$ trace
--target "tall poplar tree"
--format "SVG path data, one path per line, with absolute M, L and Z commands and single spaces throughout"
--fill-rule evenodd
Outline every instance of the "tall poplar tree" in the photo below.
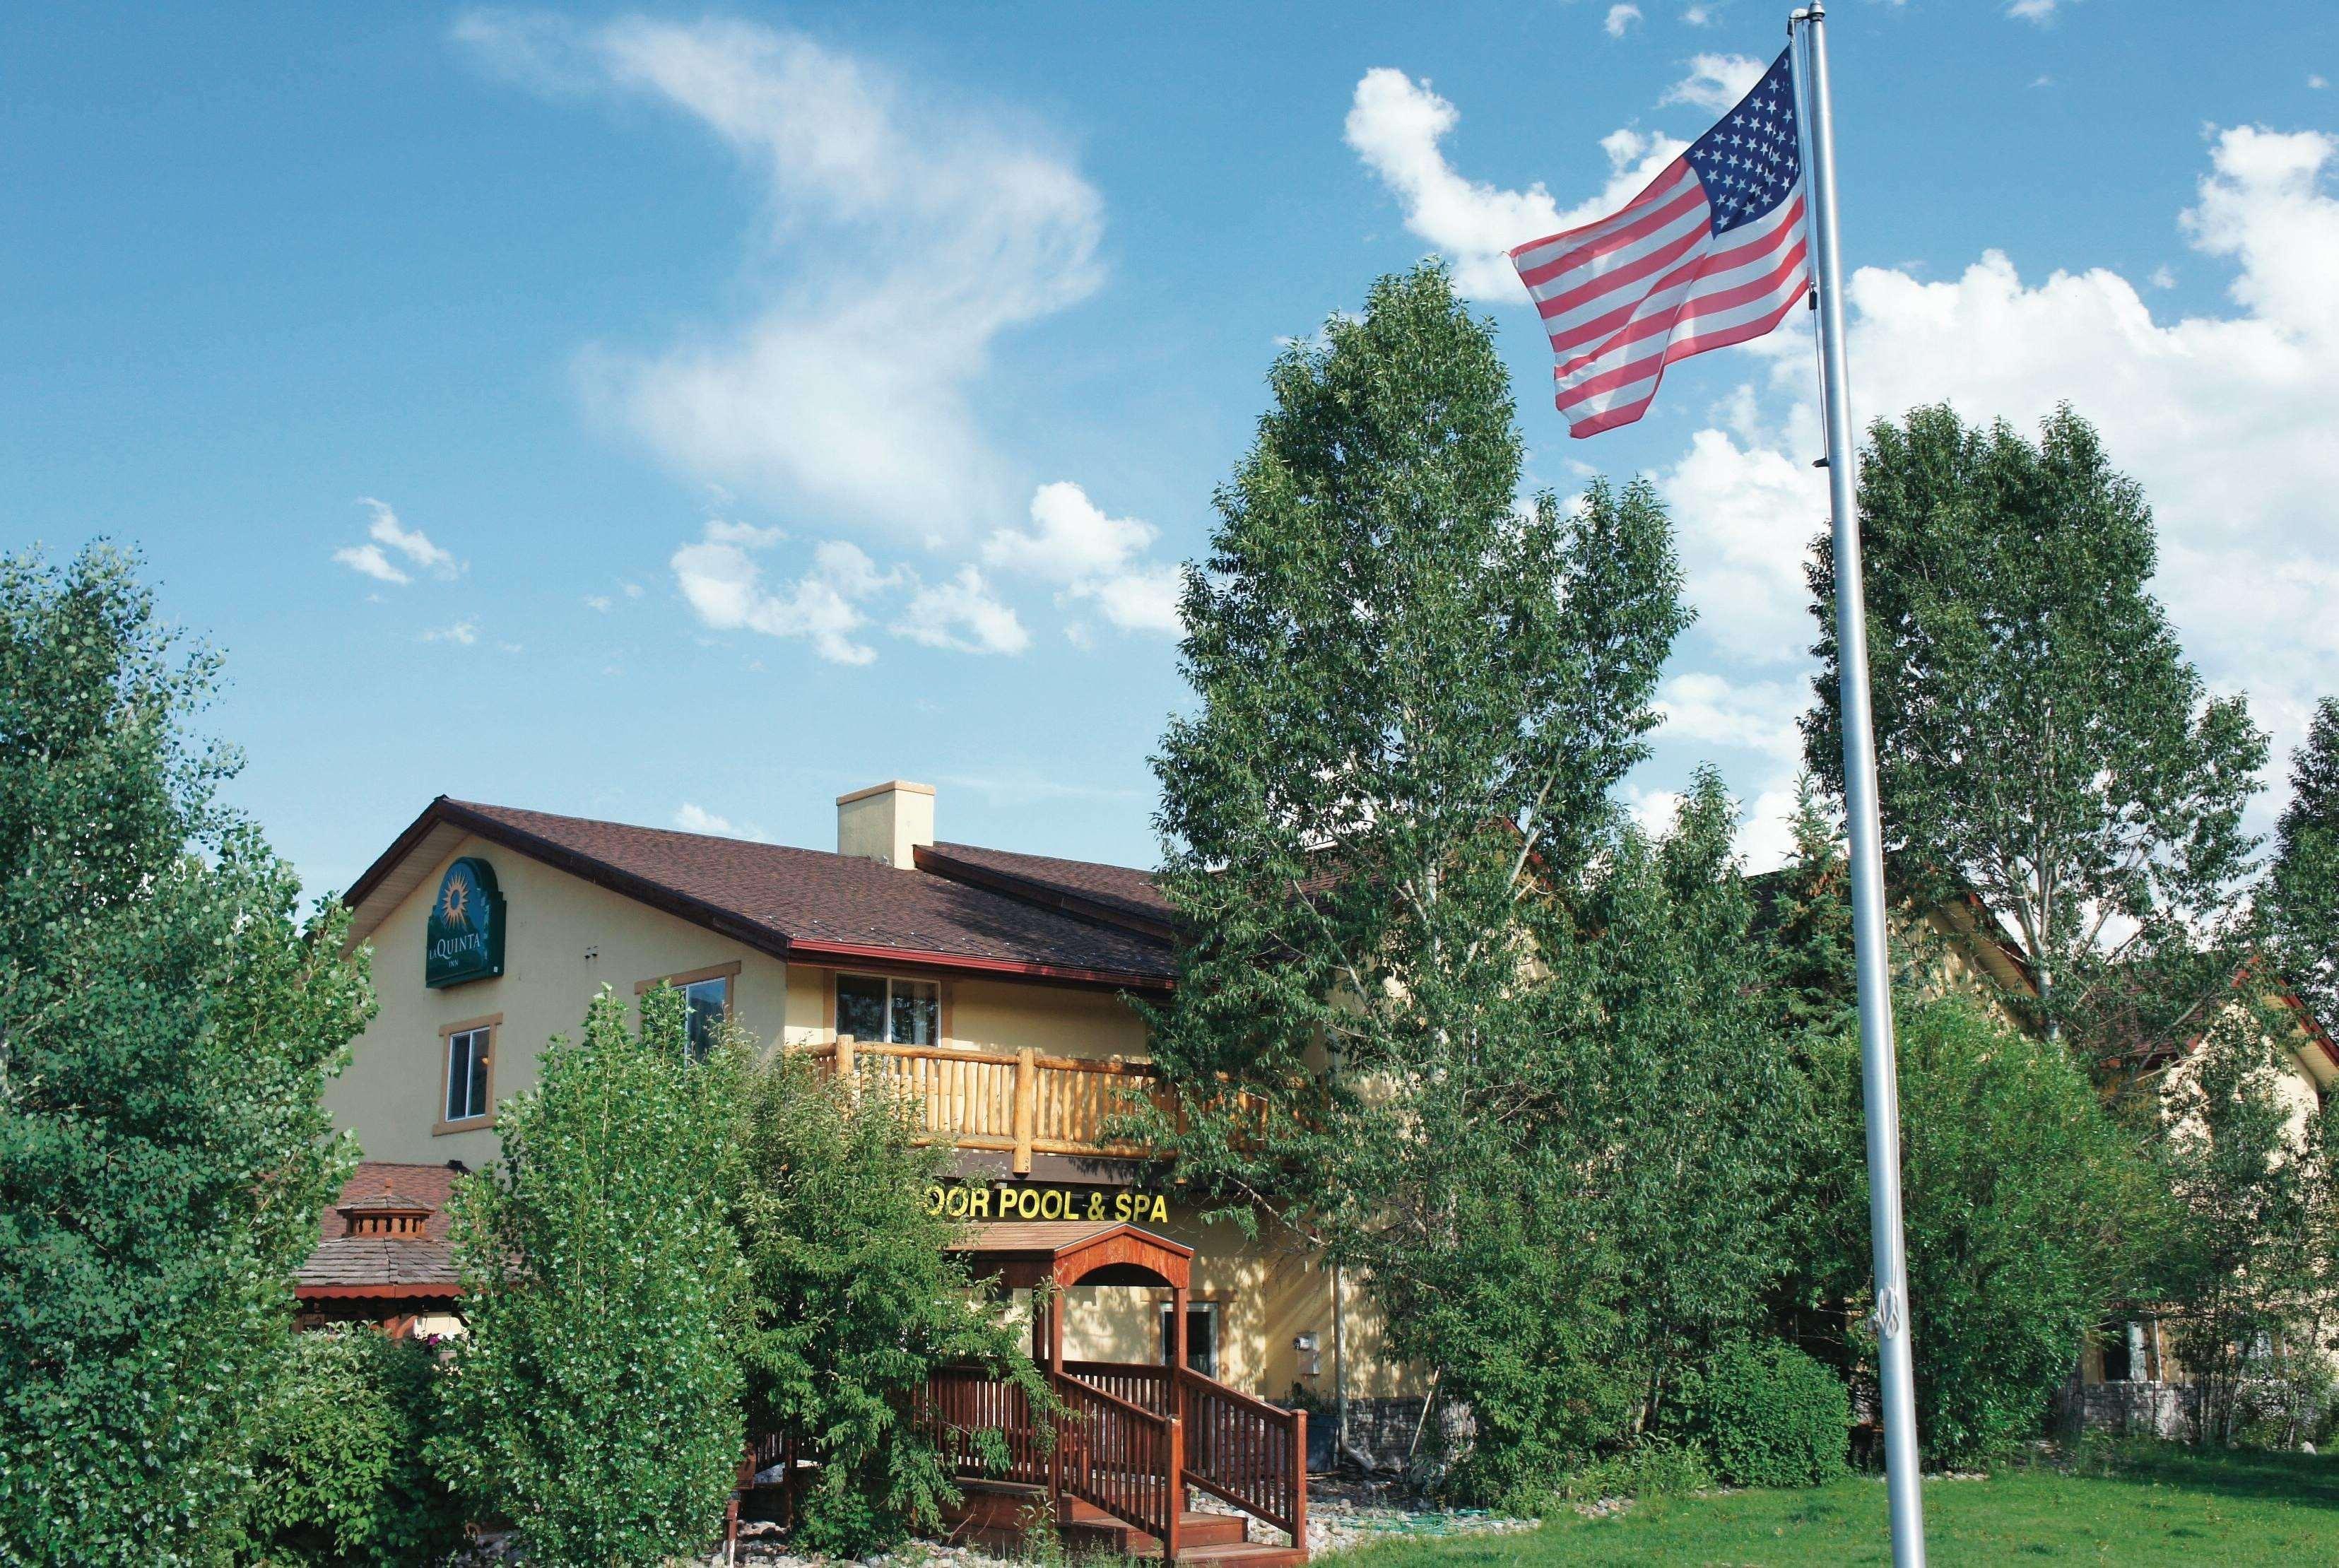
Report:
M 1188 927 L 1176 1005 L 1157 1018 L 1157 1051 L 1176 1083 L 1239 1080 L 1252 1097 L 1248 1120 L 1196 1114 L 1181 1140 L 1189 1166 L 1234 1198 L 1319 1218 L 1353 1145 L 1357 1081 L 1380 1074 L 1407 1082 L 1492 1049 L 1516 1009 L 1523 904 L 1537 880 L 1564 883 L 1581 867 L 1609 818 L 1608 792 L 1644 754 L 1658 674 L 1686 613 L 1666 518 L 1649 487 L 1595 484 L 1572 518 L 1546 493 L 1521 501 L 1522 448 L 1509 384 L 1487 325 L 1460 306 L 1437 263 L 1377 282 L 1362 314 L 1278 359 L 1255 444 L 1215 498 L 1219 519 L 1208 560 L 1186 571 L 1182 666 L 1199 705 L 1170 725 L 1155 767 L 1162 786 L 1163 886 Z
M 303 925 L 298 877 L 216 794 L 238 764 L 234 752 L 192 738 L 188 721 L 215 690 L 220 663 L 166 627 L 129 556 L 99 545 L 61 569 L 34 556 L 0 558 L 0 1556 L 9 1561 L 209 1562 L 222 1553 L 238 1521 L 261 1404 L 290 1327 L 292 1278 L 351 1157 L 321 1106 L 324 1080 L 373 1007 L 362 959 L 342 957 L 346 916 L 334 906 Z
M 2339 1030 L 2339 698 L 2324 697 L 2317 705 L 2305 743 L 2292 755 L 2292 799 L 2278 822 L 2275 852 L 2260 900 L 2273 946 L 2291 983 L 2326 1028 Z
M 2004 423 L 1971 428 L 1943 405 L 1870 426 L 1860 488 L 1881 817 L 1894 879 L 1920 899 L 1969 888 L 2008 922 L 2038 988 L 2035 1009 L 2048 1030 L 2087 1051 L 2124 1050 L 2162 1034 L 2230 976 L 2238 897 L 2256 843 L 2241 823 L 2267 749 L 2242 696 L 2212 697 L 2147 587 L 2157 557 L 2152 514 L 2138 486 L 2114 469 L 2093 428 L 2066 407 L 2045 420 L 2035 444 Z M 1840 799 L 1842 786 L 1832 548 L 1822 536 L 1808 573 L 1822 632 L 1817 706 L 1804 720 L 1808 764 Z
M 1495 1494 L 1628 1435 L 1663 1396 L 1669 1368 L 1754 1307 L 1780 1264 L 1772 1204 L 1785 1158 L 1769 1140 L 1790 1121 L 1782 1056 L 1767 1049 L 1752 908 L 1727 848 L 1735 813 L 1715 777 L 1702 777 L 1673 835 L 1654 845 L 1622 826 L 1611 793 L 1645 753 L 1660 669 L 1687 619 L 1667 518 L 1650 487 L 1594 482 L 1571 515 L 1546 494 L 1520 499 L 1522 452 L 1507 380 L 1486 325 L 1465 312 L 1436 264 L 1377 284 L 1363 313 L 1279 359 L 1256 443 L 1221 491 L 1210 557 L 1186 578 L 1184 666 L 1199 705 L 1170 725 L 1160 759 L 1166 888 L 1186 927 L 1175 1002 L 1156 1016 L 1156 1051 L 1188 1102 L 1154 1129 L 1180 1154 L 1180 1174 L 1242 1217 L 1278 1215 L 1364 1278 L 1400 1354 L 1424 1359 L 1479 1420 L 1470 1485 Z

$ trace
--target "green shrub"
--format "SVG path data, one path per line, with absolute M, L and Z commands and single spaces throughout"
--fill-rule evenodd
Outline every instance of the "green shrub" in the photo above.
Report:
M 798 1547 L 828 1554 L 857 1557 L 896 1543 L 913 1529 L 933 1529 L 958 1494 L 942 1455 L 911 1418 L 906 1399 L 939 1366 L 977 1364 L 1020 1385 L 1035 1410 L 1049 1411 L 1053 1399 L 990 1292 L 976 1289 L 962 1256 L 945 1250 L 962 1227 L 928 1207 L 929 1188 L 949 1177 L 950 1150 L 917 1145 L 910 1106 L 873 1088 L 817 1075 L 808 1060 L 782 1052 L 760 1069 L 748 1094 L 752 1129 L 743 1147 L 747 1170 L 739 1208 L 742 1246 L 755 1297 L 755 1324 L 743 1346 L 751 1409 L 759 1424 L 807 1435 L 822 1467 L 803 1504 Z
M 508 1517 L 530 1561 L 610 1567 L 650 1563 L 702 1548 L 718 1533 L 745 1445 L 738 1333 L 744 1326 L 744 1280 L 729 1210 L 735 1193 L 738 1049 L 728 1043 L 704 1060 L 692 1059 L 679 994 L 662 986 L 643 998 L 640 1037 L 627 1029 L 625 1006 L 605 989 L 590 1006 L 581 1043 L 557 1038 L 539 1060 L 539 1084 L 506 1103 L 498 1120 L 503 1159 L 485 1173 L 458 1181 L 449 1210 L 469 1333 L 459 1344 L 445 1386 L 449 1419 L 431 1438 L 432 1458 L 478 1507 Z
M 1685 1494 L 1712 1488 L 1717 1478 L 1702 1449 L 1658 1435 L 1566 1476 L 1551 1487 L 1539 1505 L 1521 1507 L 1534 1500 L 1523 1497 L 1512 1499 L 1506 1512 L 1539 1514 L 1549 1511 L 1549 1502 L 1590 1502 L 1610 1497 L 1646 1497 Z
M 1844 1473 L 1850 1415 L 1847 1388 L 1831 1370 L 1791 1345 L 1773 1340 L 1730 1343 L 1686 1373 L 1668 1427 L 1710 1455 L 1716 1474 L 1727 1484 L 1759 1486 L 1812 1486 L 1838 1478 Z
M 438 1561 L 459 1545 L 464 1518 L 451 1491 L 436 1478 L 424 1458 L 423 1446 L 436 1403 L 437 1357 L 430 1347 L 361 1327 L 297 1335 L 291 1343 L 284 1378 L 263 1407 L 245 1526 L 247 1553 L 262 1563 L 410 1564 Z

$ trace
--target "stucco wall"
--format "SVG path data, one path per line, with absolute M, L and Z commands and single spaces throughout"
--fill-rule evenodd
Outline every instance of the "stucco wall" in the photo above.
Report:
M 1248 1239 L 1230 1223 L 1206 1227 L 1191 1210 L 1174 1209 L 1169 1224 L 1151 1228 L 1196 1248 L 1189 1297 L 1219 1307 L 1218 1378 L 1236 1387 L 1278 1403 L 1289 1398 L 1295 1387 L 1327 1399 L 1334 1394 L 1334 1328 L 1330 1276 L 1311 1247 L 1268 1226 Z M 1080 1287 L 1067 1294 L 1065 1319 L 1067 1358 L 1151 1362 L 1160 1354 L 1160 1304 L 1170 1299 L 1168 1291 L 1126 1287 Z M 1413 1369 L 1390 1360 L 1385 1350 L 1379 1314 L 1352 1277 L 1343 1278 L 1350 1396 L 1359 1398 L 1420 1393 L 1421 1379 Z M 1293 1343 L 1304 1332 L 1317 1336 L 1316 1375 L 1303 1375 L 1306 1359 Z
M 770 1034 L 783 1016 L 787 965 L 739 943 L 479 839 L 465 839 L 369 938 L 380 1011 L 356 1043 L 350 1066 L 328 1089 L 327 1102 L 338 1126 L 355 1129 L 369 1159 L 429 1163 L 457 1158 L 476 1168 L 497 1155 L 498 1139 L 488 1129 L 433 1134 L 443 1109 L 444 1026 L 500 1013 L 491 1048 L 491 1090 L 498 1102 L 534 1084 L 538 1055 L 553 1034 L 576 1035 L 591 998 L 606 984 L 631 1006 L 638 981 L 734 962 L 741 964 L 732 998 L 733 1018 L 758 1036 Z M 506 968 L 502 976 L 432 991 L 423 984 L 424 924 L 447 863 L 475 854 L 493 866 L 507 908 Z

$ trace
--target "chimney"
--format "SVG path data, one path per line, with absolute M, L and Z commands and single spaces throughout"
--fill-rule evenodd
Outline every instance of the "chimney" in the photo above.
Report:
M 870 858 L 900 869 L 914 869 L 913 848 L 934 843 L 934 786 L 896 779 L 837 797 L 838 852 L 841 855 Z

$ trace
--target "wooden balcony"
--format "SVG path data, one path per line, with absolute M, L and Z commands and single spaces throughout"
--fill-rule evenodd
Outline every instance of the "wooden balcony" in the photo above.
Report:
M 1113 1120 L 1150 1103 L 1171 1109 L 1155 1068 L 1149 1062 L 1048 1056 L 1028 1048 L 1010 1053 L 938 1047 L 861 1043 L 847 1036 L 830 1045 L 789 1048 L 835 1071 L 883 1086 L 916 1103 L 921 1141 L 1009 1154 L 1016 1175 L 1029 1175 L 1035 1153 L 1145 1159 L 1156 1152 L 1149 1146 L 1107 1136 Z

